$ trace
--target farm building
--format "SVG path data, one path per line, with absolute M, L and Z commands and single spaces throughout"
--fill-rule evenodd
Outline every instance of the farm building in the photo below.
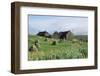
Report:
M 74 36 L 72 32 L 70 31 L 59 32 L 55 31 L 51 36 L 48 32 L 45 31 L 41 32 L 40 32 L 36 35 L 45 37 L 50 38 L 51 38 L 51 37 L 56 39 L 60 39 L 71 40 L 73 37 Z
M 59 33 L 56 31 L 55 31 L 52 36 L 52 38 L 58 39 L 59 37 Z
M 73 37 L 74 36 L 72 32 L 70 31 L 65 31 L 63 32 L 54 32 L 52 37 L 55 38 L 63 39 L 67 40 L 71 40 Z
M 40 32 L 36 35 L 41 36 L 42 36 L 50 38 L 51 36 L 48 32 L 44 31 L 42 32 Z
M 71 40 L 73 37 L 74 36 L 72 32 L 70 31 L 65 31 L 63 32 L 59 32 L 59 37 L 60 39 Z

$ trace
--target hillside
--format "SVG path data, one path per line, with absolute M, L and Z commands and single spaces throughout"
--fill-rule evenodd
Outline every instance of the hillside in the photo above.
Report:
M 88 39 L 88 35 L 77 35 L 74 37 L 82 41 L 86 41 L 87 43 Z
M 36 36 L 32 35 L 29 35 L 28 39 L 28 43 L 29 47 L 30 48 L 35 41 L 38 40 L 38 42 L 40 46 L 38 49 L 38 51 L 33 51 L 35 50 L 29 51 L 28 52 L 28 60 L 46 60 L 61 59 L 74 59 L 85 58 L 89 57 L 87 56 L 88 54 L 88 49 L 87 42 L 76 40 L 78 39 L 74 39 L 70 41 L 66 40 L 55 39 L 49 38 L 48 37 L 47 41 L 45 37 Z M 55 41 L 57 43 L 54 45 L 51 44 Z

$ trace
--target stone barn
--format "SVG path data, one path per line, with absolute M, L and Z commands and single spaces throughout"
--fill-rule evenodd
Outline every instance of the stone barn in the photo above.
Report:
M 41 36 L 51 38 L 51 35 L 46 31 L 42 31 L 44 32 L 40 32 L 36 35 Z
M 74 35 L 73 34 L 71 31 L 65 31 L 63 32 L 59 32 L 59 38 L 62 39 L 68 40 L 72 40 Z
M 59 32 L 55 31 L 52 36 L 52 38 L 59 39 Z

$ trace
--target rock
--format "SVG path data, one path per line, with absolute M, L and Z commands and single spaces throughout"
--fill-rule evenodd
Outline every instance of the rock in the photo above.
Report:
M 39 43 L 35 43 L 35 45 L 37 48 L 38 50 L 40 48 L 40 44 Z
M 37 49 L 36 45 L 33 44 L 32 47 L 33 52 L 34 51 L 38 51 L 38 47 Z

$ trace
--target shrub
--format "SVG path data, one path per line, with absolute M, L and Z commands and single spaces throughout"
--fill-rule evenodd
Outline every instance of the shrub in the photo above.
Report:
M 33 49 L 32 45 L 29 49 L 29 51 L 32 51 Z
M 53 41 L 52 44 L 53 45 L 57 45 L 57 41 Z
M 48 41 L 48 37 L 47 39 L 46 37 L 44 41 Z
M 34 43 L 39 43 L 39 40 L 35 40 Z

